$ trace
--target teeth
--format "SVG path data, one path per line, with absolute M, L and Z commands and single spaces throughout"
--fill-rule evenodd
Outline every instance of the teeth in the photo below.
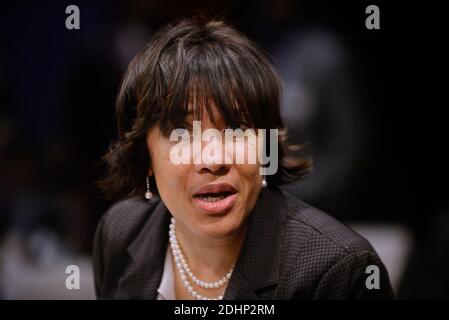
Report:
M 207 202 L 214 202 L 219 201 L 225 198 L 227 196 L 217 196 L 215 197 L 209 196 L 205 197 L 202 197 L 202 201 L 203 200 Z

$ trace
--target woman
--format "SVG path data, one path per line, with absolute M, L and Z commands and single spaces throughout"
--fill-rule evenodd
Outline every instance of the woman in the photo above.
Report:
M 99 224 L 94 243 L 94 264 L 97 295 L 101 298 L 170 299 L 312 299 L 391 298 L 392 292 L 386 269 L 368 242 L 329 216 L 278 189 L 278 184 L 302 178 L 311 166 L 308 160 L 289 157 L 285 130 L 280 117 L 279 103 L 281 86 L 278 76 L 263 51 L 236 30 L 220 21 L 207 21 L 195 18 L 180 21 L 161 29 L 132 61 L 123 79 L 117 102 L 118 140 L 105 156 L 110 169 L 99 184 L 107 195 L 120 200 L 104 215 Z M 248 139 L 230 141 L 237 144 L 235 148 L 227 148 L 228 140 L 198 139 L 198 124 L 200 134 L 212 129 L 218 135 L 237 128 L 261 136 L 257 129 L 278 129 L 275 140 L 266 139 L 254 144 Z M 379 270 L 379 280 L 374 289 L 368 286 L 366 267 L 374 264 Z M 236 162 L 238 146 L 246 153 L 257 152 L 257 162 Z M 280 163 L 274 173 L 263 170 L 265 162 L 260 156 L 270 146 L 270 165 Z M 174 147 L 188 152 L 184 162 L 174 161 Z M 173 140 L 174 133 L 182 133 L 182 140 Z M 218 148 L 213 152 L 203 152 L 212 145 Z M 272 146 L 278 146 L 271 155 Z

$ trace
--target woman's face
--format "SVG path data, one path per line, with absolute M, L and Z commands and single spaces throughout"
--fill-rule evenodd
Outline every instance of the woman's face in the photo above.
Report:
M 190 164 L 174 164 L 170 158 L 171 149 L 179 141 L 172 141 L 168 138 L 164 137 L 157 127 L 147 130 L 147 144 L 151 159 L 151 165 L 150 174 L 154 174 L 159 193 L 164 203 L 176 220 L 178 228 L 192 235 L 203 238 L 222 238 L 241 231 L 247 218 L 255 204 L 261 189 L 261 177 L 258 163 L 248 164 L 248 160 L 243 164 L 234 163 L 229 164 L 221 163 L 207 164 L 202 153 L 202 161 L 192 161 L 199 156 L 199 152 L 192 151 Z M 222 132 L 226 127 L 222 117 L 214 106 L 213 110 L 216 126 L 211 122 L 207 112 L 203 112 L 201 123 L 202 132 L 207 129 L 214 128 Z M 213 141 L 201 142 L 201 151 L 210 143 L 218 143 Z M 188 114 L 186 122 L 192 125 L 193 117 Z M 245 142 L 246 151 L 253 146 Z M 223 146 L 223 155 L 230 156 Z

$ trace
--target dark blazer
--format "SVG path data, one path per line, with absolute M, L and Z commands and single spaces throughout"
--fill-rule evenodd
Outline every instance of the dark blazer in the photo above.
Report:
M 390 299 L 393 295 L 387 272 L 383 264 L 371 246 L 366 240 L 344 225 L 326 214 L 279 190 L 264 189 L 261 193 L 255 208 L 249 218 L 248 230 L 238 259 L 224 295 L 224 299 L 363 299 L 369 298 Z M 156 299 L 159 285 L 161 280 L 168 241 L 168 227 L 171 216 L 161 199 L 153 198 L 150 202 L 135 198 L 131 198 L 117 203 L 103 216 L 98 226 L 94 242 L 94 270 L 96 291 L 99 298 L 140 299 Z M 368 290 L 365 284 L 368 275 L 366 269 L 368 265 L 377 265 L 380 271 L 380 288 Z

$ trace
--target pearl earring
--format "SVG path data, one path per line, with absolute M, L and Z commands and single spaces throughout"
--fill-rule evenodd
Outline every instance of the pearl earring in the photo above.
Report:
M 265 177 L 264 176 L 261 183 L 262 187 L 262 188 L 266 188 L 268 184 Z
M 153 198 L 153 194 L 150 190 L 150 188 L 149 177 L 146 177 L 146 186 L 147 188 L 145 193 L 145 197 L 147 200 L 151 200 Z

